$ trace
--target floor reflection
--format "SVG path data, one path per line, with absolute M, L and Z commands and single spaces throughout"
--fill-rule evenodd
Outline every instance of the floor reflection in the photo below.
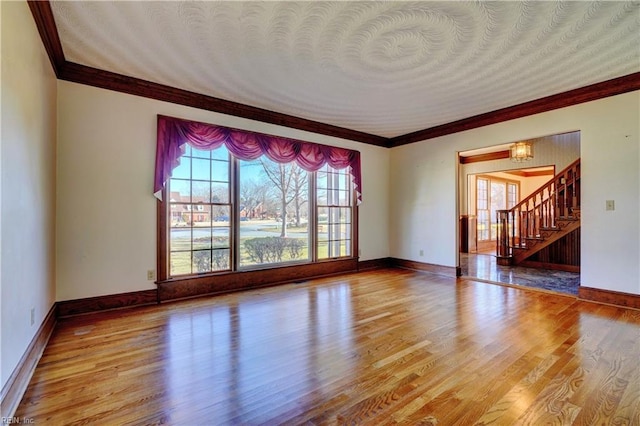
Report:
M 349 356 L 353 349 L 353 318 L 351 288 L 346 282 L 324 287 L 294 287 L 283 297 L 246 293 L 227 296 L 238 300 L 225 303 L 207 305 L 187 311 L 180 311 L 169 317 L 166 348 L 167 366 L 164 370 L 171 409 L 168 417 L 171 423 L 180 424 L 185 423 L 202 424 L 199 412 L 215 418 L 219 424 L 264 424 L 272 417 L 306 410 L 305 400 L 314 401 L 321 383 L 330 383 L 347 376 L 355 369 L 353 357 Z M 330 347 L 330 353 L 323 354 Z
M 510 284 L 543 289 L 577 296 L 580 283 L 580 274 L 578 273 L 514 266 L 501 266 L 496 263 L 496 258 L 494 255 L 482 254 L 460 253 L 460 264 L 462 271 L 462 275 L 479 279 Z

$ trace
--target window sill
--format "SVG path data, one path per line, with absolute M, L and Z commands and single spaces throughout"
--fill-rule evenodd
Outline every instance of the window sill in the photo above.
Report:
M 225 271 L 194 276 L 177 277 L 157 282 L 159 301 L 164 301 L 190 298 L 205 295 L 217 294 L 281 284 L 324 276 L 357 271 L 358 267 L 358 257 L 353 257 L 346 258 L 330 259 L 317 262 L 265 268 L 236 271 Z

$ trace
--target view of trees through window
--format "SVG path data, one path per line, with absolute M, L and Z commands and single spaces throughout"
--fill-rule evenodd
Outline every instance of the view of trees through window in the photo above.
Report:
M 348 170 L 336 170 L 327 165 L 315 173 L 307 172 L 294 163 L 276 163 L 264 156 L 254 161 L 243 161 L 233 158 L 224 146 L 211 151 L 200 151 L 188 146 L 168 184 L 170 226 L 169 233 L 169 275 L 176 276 L 248 268 L 269 264 L 305 262 L 352 255 L 352 186 Z
M 239 161 L 240 169 L 240 227 L 241 256 L 239 261 L 240 267 L 259 264 L 306 260 L 310 258 L 309 241 L 309 216 L 308 212 L 309 174 L 294 163 L 283 164 L 274 162 L 263 156 L 254 162 Z

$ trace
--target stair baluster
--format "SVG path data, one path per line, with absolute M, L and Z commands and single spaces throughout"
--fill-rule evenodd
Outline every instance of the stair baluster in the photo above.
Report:
M 514 249 L 530 249 L 543 241 L 550 231 L 558 230 L 558 219 L 579 219 L 580 211 L 580 158 L 571 164 L 511 209 L 497 211 L 497 244 L 496 251 L 498 263 L 505 265 L 512 264 L 514 260 Z

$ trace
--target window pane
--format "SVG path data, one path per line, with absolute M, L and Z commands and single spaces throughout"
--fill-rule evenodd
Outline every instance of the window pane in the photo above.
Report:
M 199 228 L 193 230 L 192 237 L 192 250 L 201 249 L 212 249 L 212 228 Z
M 180 251 L 191 250 L 191 228 L 172 228 L 170 232 L 170 248 L 172 252 L 176 251 Z
M 317 244 L 317 254 L 319 259 L 327 259 L 329 258 L 328 251 L 328 241 L 324 240 L 319 240 Z
M 326 170 L 326 166 L 323 167 L 323 168 L 319 170 L 316 174 L 317 188 L 321 189 L 325 189 L 328 187 L 327 184 L 327 176 L 328 174 Z
M 212 183 L 212 202 L 214 203 L 229 204 L 229 192 L 230 187 L 229 184 L 217 183 Z
M 177 227 L 185 227 L 189 226 L 188 221 L 190 217 L 189 213 L 185 205 L 181 204 L 171 204 L 170 209 L 170 227 L 174 228 Z
M 488 181 L 484 179 L 477 179 L 477 209 L 488 209 Z
M 519 184 L 509 183 L 507 184 L 508 190 L 507 209 L 510 209 L 514 207 L 518 202 L 518 190 Z
M 191 251 L 186 251 L 188 252 L 171 253 L 170 266 L 170 273 L 172 276 L 179 275 L 191 274 Z
M 318 205 L 326 205 L 327 203 L 327 189 L 317 188 L 316 194 L 317 200 Z
M 192 179 L 205 180 L 210 181 L 211 177 L 210 171 L 211 163 L 209 160 L 194 158 L 192 160 Z
M 213 227 L 213 248 L 230 248 L 230 227 Z
M 230 220 L 230 206 L 225 206 L 216 205 L 212 206 L 213 210 L 213 218 L 214 226 L 220 226 L 218 225 L 228 224 Z M 214 223 L 216 222 L 224 222 L 222 223 Z
M 170 179 L 170 202 L 191 202 L 191 182 L 188 180 L 174 179 Z
M 192 183 L 192 193 L 193 197 L 192 200 L 194 203 L 198 202 L 209 203 L 210 201 L 211 183 L 208 181 L 195 181 L 195 179 Z
M 211 228 L 204 229 L 200 228 L 193 231 L 193 250 L 206 249 L 211 249 Z
M 340 241 L 340 251 L 338 255 L 343 256 L 345 256 L 349 254 L 350 252 L 350 241 L 349 239 L 345 239 Z
M 203 273 L 212 271 L 211 264 L 212 264 L 211 259 L 211 250 L 202 250 L 200 251 L 193 251 L 192 265 L 193 273 Z
M 228 162 L 230 158 L 229 157 L 229 153 L 226 147 L 226 146 L 223 145 L 210 152 L 211 154 L 211 158 L 217 160 L 224 160 Z
M 192 147 L 191 152 L 191 156 L 193 157 L 209 159 L 211 156 L 211 151 L 205 150 L 201 150 Z
M 211 161 L 212 169 L 212 180 L 222 182 L 229 182 L 229 162 L 225 161 Z
M 308 173 L 300 168 L 295 163 L 281 164 L 272 161 L 262 156 L 258 161 L 239 161 L 240 175 L 240 209 L 239 214 L 240 256 L 239 263 L 241 267 L 245 267 L 268 264 L 310 260 L 308 216 Z
M 192 226 L 197 227 L 211 227 L 211 206 L 202 204 L 195 204 L 191 206 Z
M 490 219 L 491 223 L 490 232 L 490 239 L 494 241 L 497 237 L 497 210 L 502 210 L 506 209 L 506 184 L 503 182 L 498 182 L 491 180 L 490 187 Z
M 343 238 L 346 240 L 350 240 L 351 234 L 351 226 L 350 224 L 346 224 L 342 226 L 343 234 Z
M 318 207 L 318 214 L 317 218 L 318 222 L 318 228 L 317 235 L 318 241 L 328 241 L 329 237 L 328 238 L 329 232 L 329 222 L 328 218 L 329 216 L 328 212 L 328 208 L 324 207 Z
M 173 178 L 190 179 L 191 177 L 191 165 L 189 157 L 182 157 L 180 160 L 180 165 L 173 170 L 172 175 Z
M 341 207 L 340 212 L 341 223 L 351 223 L 351 209 L 349 208 L 342 208 Z
M 340 191 L 338 195 L 339 195 L 339 197 L 338 204 L 344 206 L 344 205 L 348 205 L 350 200 L 350 196 L 349 192 L 345 190 L 346 191 Z
M 351 252 L 351 240 L 337 240 L 335 241 L 320 241 L 318 244 L 318 258 L 325 259 L 345 256 L 349 256 Z
M 212 252 L 212 270 L 216 271 L 223 270 L 227 270 L 231 268 L 230 257 L 230 249 L 214 249 Z
M 336 173 L 336 175 L 334 179 L 336 183 L 334 186 L 337 190 L 343 191 L 347 188 L 344 174 L 340 173 Z

